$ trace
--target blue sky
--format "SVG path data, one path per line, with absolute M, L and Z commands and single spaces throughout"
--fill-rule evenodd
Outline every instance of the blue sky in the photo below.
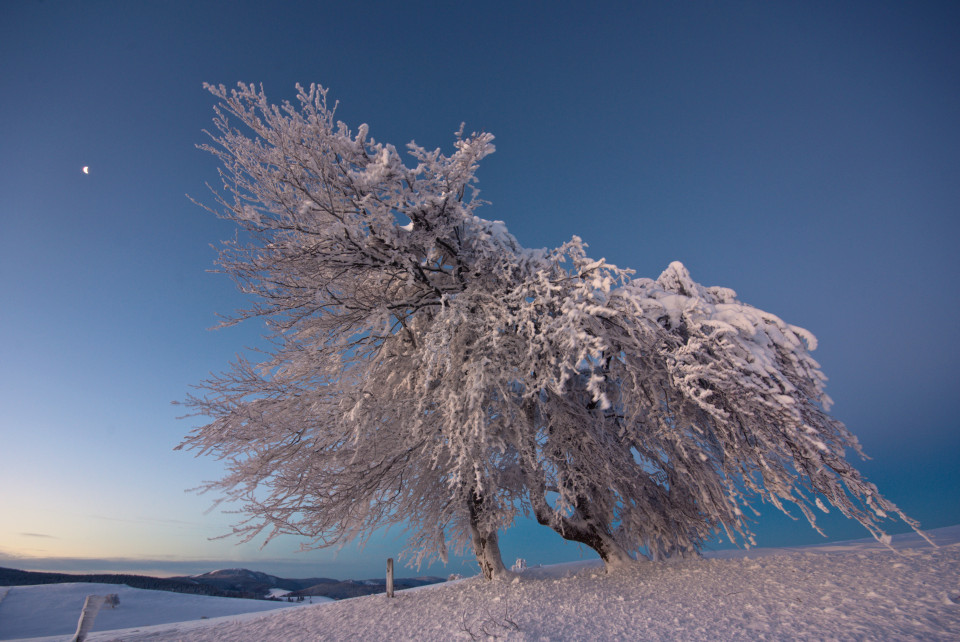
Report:
M 593 255 L 654 278 L 673 260 L 683 261 L 701 284 L 730 286 L 746 301 L 816 333 L 836 415 L 858 436 L 872 459 L 859 465 L 886 495 L 929 528 L 960 523 L 960 432 L 958 423 L 960 328 L 960 6 L 955 3 L 817 2 L 456 3 L 23 2 L 0 8 L 0 488 L 0 567 L 188 573 L 234 564 L 290 576 L 362 577 L 382 574 L 383 560 L 400 549 L 394 535 L 376 536 L 367 548 L 297 554 L 293 539 L 263 548 L 210 538 L 226 532 L 233 516 L 205 512 L 211 499 L 183 492 L 221 474 L 219 463 L 171 450 L 192 426 L 171 404 L 212 371 L 218 371 L 262 333 L 254 324 L 212 332 L 217 316 L 245 305 L 228 278 L 208 272 L 216 255 L 210 246 L 232 234 L 230 227 L 191 203 L 185 194 L 210 201 L 204 184 L 217 182 L 215 159 L 195 149 L 211 125 L 213 100 L 201 83 L 260 82 L 275 101 L 293 97 L 294 83 L 322 83 L 340 103 L 338 116 L 354 128 L 365 121 L 377 140 L 450 149 L 458 125 L 495 134 L 497 150 L 478 171 L 487 218 L 501 219 L 527 247 L 555 246 L 577 233 Z M 537 526 L 522 523 L 503 536 L 504 558 L 544 564 L 594 555 Z M 764 508 L 756 529 L 761 546 L 822 542 L 814 531 Z M 832 539 L 866 536 L 859 526 L 832 515 L 823 524 Z M 432 573 L 461 572 L 468 566 L 455 562 Z

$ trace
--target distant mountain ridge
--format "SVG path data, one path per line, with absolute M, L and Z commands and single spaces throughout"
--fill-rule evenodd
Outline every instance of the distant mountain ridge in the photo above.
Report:
M 385 579 L 355 580 L 340 580 L 328 578 L 283 578 L 243 568 L 223 569 L 198 575 L 165 578 L 128 574 L 77 574 L 25 571 L 0 567 L 0 586 L 32 585 L 83 582 L 111 584 L 124 584 L 133 588 L 225 597 L 256 599 L 267 599 L 272 589 L 281 589 L 289 592 L 291 598 L 314 596 L 322 596 L 334 599 L 343 599 L 385 592 Z M 438 577 L 420 577 L 416 578 L 395 578 L 394 588 L 398 590 L 446 581 Z
M 0 586 L 15 586 L 74 583 L 124 584 L 133 588 L 225 597 L 242 597 L 237 595 L 229 595 L 208 584 L 185 581 L 180 578 L 158 578 L 149 576 L 129 574 L 82 574 L 47 572 L 34 572 L 0 567 Z
M 223 569 L 195 576 L 172 578 L 177 580 L 194 581 L 221 591 L 254 594 L 262 598 L 269 594 L 272 589 L 282 589 L 290 592 L 290 597 L 324 596 L 334 599 L 343 599 L 385 592 L 385 579 L 381 578 L 362 580 L 340 580 L 322 577 L 297 579 L 283 578 L 247 569 Z M 394 588 L 399 590 L 446 581 L 438 577 L 419 577 L 417 578 L 394 578 Z

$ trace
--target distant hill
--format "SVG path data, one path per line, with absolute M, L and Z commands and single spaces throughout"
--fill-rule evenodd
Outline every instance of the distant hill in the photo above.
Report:
M 266 599 L 273 588 L 289 591 L 292 598 L 314 596 L 323 596 L 335 599 L 343 599 L 385 592 L 385 579 L 377 579 L 357 581 L 351 580 L 344 581 L 328 578 L 308 578 L 298 579 L 282 578 L 246 569 L 225 569 L 194 576 L 163 578 L 125 574 L 77 574 L 23 571 L 14 569 L 0 568 L 0 586 L 15 586 L 82 582 L 112 584 L 123 584 L 135 588 L 212 596 L 254 599 Z M 393 583 L 397 590 L 441 582 L 444 578 L 434 577 L 398 578 Z
M 329 578 L 308 578 L 298 579 L 282 578 L 246 569 L 224 569 L 196 576 L 173 578 L 178 580 L 198 582 L 224 592 L 240 592 L 264 597 L 270 593 L 271 589 L 282 589 L 290 592 L 291 597 L 325 596 L 334 599 L 343 599 L 386 592 L 385 579 L 381 578 L 368 580 L 347 580 L 343 581 Z M 395 578 L 393 587 L 397 590 L 446 581 L 438 577 L 423 577 L 419 578 Z
M 323 596 L 338 600 L 385 592 L 386 590 L 385 580 L 380 579 L 358 581 L 350 580 L 319 584 L 291 593 L 292 597 L 305 596 Z M 395 578 L 394 583 L 395 590 L 399 590 L 432 584 L 447 581 L 437 577 L 423 577 L 419 578 Z
M 18 586 L 69 583 L 122 584 L 134 588 L 223 597 L 250 597 L 230 594 L 210 585 L 190 581 L 184 578 L 159 578 L 147 576 L 127 574 L 76 574 L 45 572 L 34 572 L 5 568 L 0 568 L 0 586 Z
M 195 576 L 171 578 L 188 582 L 194 582 L 223 591 L 231 591 L 249 593 L 263 596 L 269 593 L 271 589 L 283 589 L 289 591 L 298 591 L 319 584 L 340 582 L 337 579 L 322 578 L 289 579 L 241 568 L 218 570 Z

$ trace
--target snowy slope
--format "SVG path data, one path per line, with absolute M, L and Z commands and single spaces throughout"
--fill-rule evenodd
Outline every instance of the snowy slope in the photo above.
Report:
M 10 587 L 0 605 L 0 640 L 48 636 L 69 636 L 76 631 L 79 615 L 87 595 L 116 593 L 121 602 L 114 610 L 108 607 L 101 609 L 95 620 L 94 632 L 146 625 L 154 625 L 277 609 L 294 605 L 282 602 L 191 595 L 162 591 L 136 589 L 123 585 L 88 583 L 65 583 Z
M 513 583 L 490 583 L 472 579 L 400 593 L 394 600 L 373 596 L 272 614 L 242 623 L 224 623 L 188 631 L 171 626 L 121 637 L 125 640 L 345 640 L 368 639 L 419 640 L 475 639 L 490 636 L 520 640 L 666 640 L 807 639 L 816 638 L 898 640 L 957 640 L 960 634 L 960 526 L 933 532 L 942 546 L 935 550 L 917 537 L 895 538 L 896 553 L 868 540 L 788 551 L 754 551 L 736 556 L 663 564 L 645 564 L 607 576 L 596 563 L 582 562 L 528 570 Z M 104 634 L 95 640 L 117 639 Z
M 706 559 L 655 564 L 648 563 L 607 576 L 597 562 L 577 562 L 527 570 L 512 583 L 486 582 L 473 578 L 400 592 L 392 601 L 379 595 L 261 614 L 97 633 L 90 640 L 158 641 L 315 640 L 436 640 L 496 638 L 514 640 L 749 640 L 835 639 L 840 640 L 960 640 L 960 526 L 931 531 L 940 547 L 934 548 L 914 535 L 894 537 L 895 553 L 869 539 L 814 547 L 721 552 Z

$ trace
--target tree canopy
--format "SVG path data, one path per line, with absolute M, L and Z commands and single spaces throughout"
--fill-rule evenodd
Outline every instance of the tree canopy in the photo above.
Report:
M 644 550 L 652 558 L 694 552 L 721 529 L 731 540 L 753 542 L 743 510 L 759 499 L 785 511 L 793 504 L 815 528 L 815 510 L 832 505 L 882 538 L 879 521 L 890 514 L 918 527 L 846 462 L 845 449 L 863 454 L 854 436 L 830 414 L 812 334 L 737 300 L 733 290 L 696 284 L 682 264 L 673 262 L 656 281 L 589 257 L 579 237 L 551 251 L 522 247 L 501 222 L 480 218 L 475 174 L 480 161 L 494 151 L 491 134 L 457 132 L 452 155 L 408 144 L 409 165 L 392 145 L 376 142 L 363 124 L 355 132 L 336 120 L 325 89 L 298 87 L 297 103 L 270 104 L 261 88 L 207 87 L 220 101 L 208 150 L 220 160 L 223 183 L 211 210 L 238 226 L 238 237 L 220 248 L 219 264 L 252 302 L 227 323 L 264 318 L 273 346 L 259 364 L 240 357 L 229 371 L 203 382 L 186 403 L 208 420 L 179 446 L 225 459 L 228 474 L 206 487 L 242 504 L 246 519 L 234 529 L 244 539 L 289 533 L 304 537 L 304 548 L 336 545 L 394 524 L 409 531 L 409 549 L 416 562 L 471 545 L 487 578 L 505 574 L 496 535 L 523 514 L 597 551 L 609 566 L 628 562 Z

